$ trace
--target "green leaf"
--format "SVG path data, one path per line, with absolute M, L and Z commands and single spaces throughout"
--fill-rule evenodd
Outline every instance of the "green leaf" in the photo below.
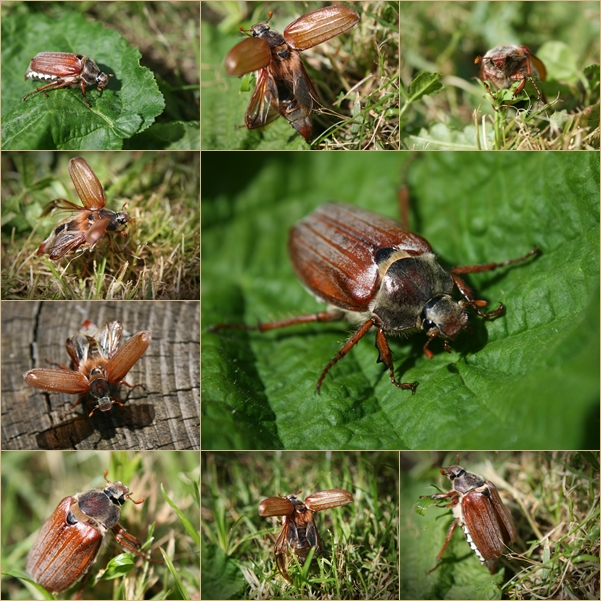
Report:
M 198 150 L 200 147 L 200 123 L 197 121 L 190 122 L 178 121 L 173 121 L 168 123 L 155 123 L 144 132 L 125 142 L 124 146 L 128 148 L 142 150 L 158 149 L 173 150 Z
M 141 53 L 116 32 L 103 28 L 100 24 L 87 21 L 84 16 L 77 13 L 70 14 L 57 21 L 41 13 L 21 15 L 12 15 L 2 20 L 2 35 L 5 42 L 2 47 L 3 74 L 2 89 L 2 149 L 121 149 L 124 140 L 147 129 L 164 108 L 164 101 L 151 71 L 139 64 Z M 93 86 L 89 86 L 86 93 L 91 109 L 85 105 L 79 88 L 66 88 L 49 92 L 47 97 L 40 93 L 23 102 L 22 98 L 41 83 L 22 80 L 31 59 L 41 51 L 58 51 L 84 54 L 96 61 L 103 72 L 115 74 L 101 95 Z
M 579 67 L 577 58 L 570 46 L 563 42 L 557 41 L 549 41 L 542 45 L 537 52 L 537 56 L 542 60 L 547 69 L 548 81 L 561 81 L 575 83 L 579 82 L 581 71 Z
M 121 577 L 133 569 L 135 565 L 135 558 L 133 554 L 129 553 L 122 553 L 111 559 L 108 563 L 106 568 L 97 579 L 97 581 L 106 580 L 110 580 Z
M 471 334 L 465 330 L 452 344 L 448 355 L 435 340 L 431 362 L 422 353 L 425 336 L 389 337 L 398 380 L 421 383 L 414 396 L 393 386 L 378 359 L 371 333 L 326 375 L 320 395 L 315 392 L 316 381 L 353 328 L 345 323 L 311 324 L 261 333 L 230 330 L 203 333 L 203 448 L 449 448 L 597 448 L 599 434 L 592 418 L 599 406 L 599 162 L 595 153 L 538 153 L 424 153 L 411 167 L 413 229 L 426 237 L 446 267 L 504 260 L 522 255 L 537 244 L 543 255 L 522 265 L 467 277 L 479 298 L 487 300 L 491 309 L 501 302 L 506 306 L 505 314 L 488 322 L 470 314 Z M 286 254 L 289 227 L 325 201 L 349 202 L 392 217 L 398 216 L 397 191 L 405 153 L 328 153 L 318 159 L 309 154 L 216 154 L 203 157 L 202 241 L 203 247 L 202 292 L 203 324 L 264 322 L 322 310 L 325 306 L 305 291 L 296 277 Z
M 236 563 L 226 556 L 223 550 L 218 547 L 212 547 L 208 545 L 202 545 L 202 566 L 201 599 L 233 599 L 240 598 L 246 586 L 246 583 L 239 568 Z
M 198 533 L 194 527 L 188 519 L 179 508 L 170 498 L 167 494 L 162 484 L 161 485 L 161 491 L 163 496 L 166 501 L 174 510 L 178 516 L 184 528 L 197 545 L 200 546 L 200 537 Z
M 177 599 L 187 600 L 191 599 L 186 589 L 184 584 L 181 579 L 178 571 L 168 556 L 162 549 L 160 549 L 165 563 L 168 569 L 174 580 L 177 595 Z
M 38 592 L 42 597 L 44 599 L 52 600 L 55 597 L 43 587 L 35 582 L 29 575 L 23 572 L 16 570 L 3 570 L 1 575 L 10 576 L 22 580 L 29 588 Z
M 437 73 L 421 72 L 416 75 L 411 84 L 409 90 L 409 96 L 411 101 L 415 101 L 425 96 L 434 96 L 444 87 L 442 83 L 440 83 L 440 74 Z
M 465 126 L 463 130 L 457 130 L 450 128 L 446 123 L 436 123 L 431 126 L 429 130 L 425 129 L 420 130 L 419 135 L 408 136 L 407 141 L 407 146 L 413 150 L 465 150 L 490 149 L 494 147 L 494 129 L 490 124 L 485 131 L 481 125 L 477 131 L 474 125 Z

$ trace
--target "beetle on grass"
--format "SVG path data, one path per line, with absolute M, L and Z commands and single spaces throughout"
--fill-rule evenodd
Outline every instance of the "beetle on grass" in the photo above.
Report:
M 311 113 L 319 102 L 317 94 L 304 68 L 300 52 L 322 43 L 352 28 L 359 20 L 359 14 L 349 6 L 331 5 L 301 16 L 285 28 L 283 35 L 271 29 L 268 25 L 272 12 L 266 22 L 254 24 L 248 32 L 254 37 L 244 40 L 231 49 L 225 60 L 227 74 L 237 77 L 257 70 L 257 83 L 245 115 L 245 124 L 248 129 L 262 128 L 282 115 L 309 143 L 312 134 Z
M 52 593 L 64 591 L 84 576 L 95 561 L 107 532 L 111 530 L 119 544 L 128 552 L 134 553 L 147 561 L 158 563 L 140 551 L 142 545 L 138 539 L 129 533 L 119 523 L 121 506 L 128 500 L 136 504 L 144 503 L 144 499 L 132 500 L 129 488 L 119 481 L 111 482 L 107 479 L 108 469 L 104 474 L 107 484 L 104 489 L 96 488 L 64 498 L 43 526 L 33 546 L 28 555 L 26 569 L 36 582 Z
M 85 159 L 81 157 L 75 157 L 69 160 L 68 170 L 76 191 L 82 203 L 81 206 L 64 199 L 56 199 L 49 203 L 42 213 L 42 217 L 55 209 L 78 212 L 75 216 L 67 218 L 54 227 L 47 239 L 42 242 L 37 251 L 38 255 L 47 254 L 50 259 L 57 260 L 72 252 L 80 252 L 85 249 L 91 250 L 103 236 L 107 232 L 112 232 L 124 236 L 128 235 L 122 230 L 131 220 L 129 215 L 123 211 L 115 212 L 105 208 L 106 199 L 103 187 L 98 178 Z
M 351 493 L 343 489 L 329 489 L 307 496 L 304 502 L 298 499 L 296 495 L 291 495 L 267 498 L 260 503 L 258 510 L 260 516 L 264 517 L 277 516 L 282 518 L 281 523 L 282 529 L 278 535 L 274 548 L 274 554 L 279 571 L 286 580 L 292 581 L 287 569 L 287 557 L 288 547 L 295 554 L 301 563 L 305 561 L 311 549 L 314 549 L 314 555 L 319 555 L 322 549 L 321 540 L 315 524 L 314 513 L 328 509 L 339 507 L 352 503 L 354 499 Z
M 439 566 L 445 551 L 457 526 L 461 526 L 467 541 L 481 563 L 487 567 L 491 573 L 495 571 L 498 560 L 507 549 L 508 543 L 517 541 L 517 532 L 509 511 L 503 502 L 494 484 L 478 475 L 467 471 L 459 465 L 459 455 L 457 459 L 458 464 L 439 470 L 453 483 L 451 492 L 419 497 L 438 501 L 443 500 L 450 501 L 442 507 L 451 507 L 455 519 L 449 529 L 443 545 L 437 557 L 435 566 L 427 572 L 432 572 Z
M 506 108 L 508 109 L 517 95 L 523 90 L 529 79 L 537 93 L 539 101 L 546 103 L 546 99 L 537 86 L 534 79 L 546 80 L 546 69 L 543 63 L 526 46 L 508 45 L 502 45 L 489 50 L 485 55 L 476 57 L 474 62 L 481 65 L 481 77 L 490 95 L 494 97 L 490 87 L 497 91 L 510 88 L 514 83 L 519 83 L 516 88 L 510 101 Z

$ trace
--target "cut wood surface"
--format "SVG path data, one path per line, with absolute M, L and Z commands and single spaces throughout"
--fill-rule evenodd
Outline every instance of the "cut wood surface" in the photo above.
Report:
M 1 308 L 2 338 L 2 449 L 120 449 L 175 450 L 200 449 L 200 385 L 199 306 L 197 302 L 179 301 L 70 302 L 4 301 Z M 133 367 L 125 379 L 130 384 L 144 384 L 145 388 L 128 389 L 124 384 L 118 388 L 117 396 L 124 405 L 103 413 L 99 411 L 88 417 L 92 408 L 85 400 L 64 416 L 78 396 L 49 392 L 30 387 L 23 381 L 23 374 L 32 368 L 53 367 L 48 361 L 71 367 L 71 362 L 65 346 L 66 339 L 79 332 L 86 318 L 100 327 L 108 321 L 119 320 L 124 326 L 124 339 L 142 330 L 151 330 L 152 341 L 146 352 Z

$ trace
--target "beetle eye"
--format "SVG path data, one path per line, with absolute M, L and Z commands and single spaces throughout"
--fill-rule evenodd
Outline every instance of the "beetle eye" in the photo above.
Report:
M 422 323 L 422 328 L 426 334 L 427 333 L 436 327 L 435 323 L 431 320 L 427 319 L 424 319 Z

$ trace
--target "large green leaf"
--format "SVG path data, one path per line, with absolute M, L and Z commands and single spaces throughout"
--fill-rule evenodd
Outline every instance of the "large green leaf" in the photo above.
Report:
M 227 330 L 204 334 L 202 351 L 203 383 L 203 448 L 553 448 L 592 448 L 598 446 L 599 345 L 599 161 L 594 153 L 422 153 L 408 171 L 412 189 L 412 227 L 428 239 L 446 267 L 502 260 L 522 255 L 536 244 L 542 249 L 542 256 L 514 268 L 474 275 L 468 280 L 493 309 L 500 301 L 507 306 L 505 314 L 492 321 L 471 317 L 472 334 L 463 331 L 448 355 L 436 341 L 432 362 L 420 352 L 426 337 L 390 338 L 398 380 L 421 383 L 415 395 L 394 388 L 377 360 L 373 334 L 361 341 L 326 377 L 320 395 L 314 391 L 318 377 L 353 328 L 343 324 L 315 324 L 262 333 Z M 286 251 L 289 226 L 325 201 L 346 201 L 395 218 L 400 174 L 408 153 L 306 155 L 265 153 L 258 154 L 216 153 L 203 156 L 203 259 L 202 263 L 203 327 L 223 322 L 249 324 L 323 310 L 323 306 L 303 289 L 292 270 Z
M 120 149 L 124 140 L 147 129 L 164 108 L 164 101 L 151 71 L 139 65 L 140 53 L 119 34 L 87 20 L 80 14 L 72 13 L 57 21 L 42 14 L 12 15 L 2 21 L 2 148 L 7 149 Z M 41 93 L 22 102 L 23 96 L 39 87 L 40 82 L 24 81 L 24 75 L 31 59 L 39 52 L 72 52 L 86 55 L 96 61 L 103 72 L 114 74 L 101 96 L 92 85 L 86 90 L 90 109 L 84 104 L 80 89 L 67 88 L 48 93 L 48 98 Z

